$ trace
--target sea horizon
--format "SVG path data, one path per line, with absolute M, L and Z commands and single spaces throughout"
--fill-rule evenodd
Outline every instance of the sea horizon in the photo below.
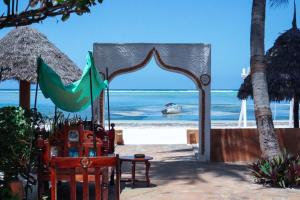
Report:
M 110 113 L 112 121 L 124 122 L 129 121 L 136 123 L 136 122 L 159 121 L 163 123 L 197 123 L 199 120 L 199 92 L 195 89 L 110 89 Z M 238 122 L 241 108 L 241 101 L 237 97 L 237 90 L 231 89 L 212 89 L 211 94 L 211 121 L 221 122 L 226 121 L 229 123 L 234 122 Z M 7 106 L 18 106 L 19 93 L 18 89 L 0 89 L 0 107 Z M 280 103 L 271 103 L 271 108 L 273 112 L 273 120 L 289 121 L 289 102 L 282 102 Z M 54 105 L 51 100 L 45 98 L 40 90 L 38 92 L 38 110 L 43 114 L 52 118 L 54 114 Z M 163 115 L 161 112 L 166 104 L 171 102 L 181 105 L 183 109 L 181 113 L 173 115 Z M 80 116 L 83 119 L 90 119 L 91 115 L 90 107 L 83 111 L 75 113 L 70 113 L 64 112 L 66 117 Z M 250 121 L 255 121 L 253 101 L 250 97 L 247 101 L 247 119 Z M 33 105 L 35 90 L 31 90 L 31 105 Z M 107 100 L 105 104 L 107 108 Z
M 108 89 L 111 91 L 199 91 L 196 89 Z M 238 89 L 211 89 L 211 92 L 226 91 L 224 92 L 229 91 L 238 91 Z M 0 91 L 19 91 L 19 88 L 0 88 Z M 35 89 L 33 88 L 31 88 L 30 91 L 35 91 Z M 41 91 L 39 88 L 38 91 Z

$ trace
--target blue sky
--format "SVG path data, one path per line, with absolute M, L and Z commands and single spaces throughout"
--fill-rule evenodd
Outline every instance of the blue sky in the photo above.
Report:
M 104 3 L 91 9 L 91 13 L 80 16 L 72 15 L 67 22 L 56 21 L 60 18 L 49 18 L 42 23 L 31 26 L 47 35 L 48 39 L 70 57 L 80 68 L 84 68 L 86 52 L 92 49 L 93 42 L 127 43 L 140 42 L 163 43 L 206 43 L 212 45 L 212 89 L 237 89 L 242 81 L 240 75 L 242 67 L 249 67 L 250 31 L 250 23 L 252 0 L 233 0 L 229 1 L 221 0 L 141 0 L 104 0 Z M 153 60 L 145 67 L 139 71 L 118 77 L 111 82 L 111 89 L 195 89 L 194 83 L 183 75 L 167 72 L 159 68 Z M 266 49 L 270 48 L 279 34 L 291 27 L 292 14 L 292 4 L 277 8 L 268 8 L 266 19 Z M 0 88 L 17 88 L 17 82 L 7 81 L 0 84 Z M 0 29 L 0 37 L 4 36 L 10 29 Z

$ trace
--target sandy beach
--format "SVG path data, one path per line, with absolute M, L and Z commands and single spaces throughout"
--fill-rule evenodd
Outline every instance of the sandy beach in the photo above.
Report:
M 176 121 L 177 122 L 147 121 L 140 122 L 136 121 L 119 121 L 115 122 L 117 130 L 123 130 L 123 135 L 124 143 L 129 145 L 142 144 L 148 144 L 146 145 L 155 144 L 187 144 L 187 129 L 198 129 L 198 125 L 197 122 Z M 212 121 L 211 128 L 238 128 L 238 121 Z M 278 128 L 289 128 L 288 121 L 274 121 L 275 127 Z M 248 121 L 248 128 L 256 128 L 255 121 Z

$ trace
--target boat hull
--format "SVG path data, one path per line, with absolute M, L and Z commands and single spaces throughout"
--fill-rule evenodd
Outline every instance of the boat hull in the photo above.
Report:
M 164 109 L 161 111 L 163 115 L 164 114 L 177 114 L 181 113 L 182 109 L 182 108 L 183 107 L 179 106 L 175 105 L 177 106 L 168 107 Z

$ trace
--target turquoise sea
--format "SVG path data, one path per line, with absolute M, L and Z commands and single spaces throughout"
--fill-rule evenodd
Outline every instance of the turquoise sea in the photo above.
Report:
M 198 114 L 198 106 L 199 96 L 198 91 L 194 90 L 110 90 L 110 101 L 111 119 L 115 121 L 128 121 L 132 120 L 137 121 L 145 120 L 152 121 L 197 121 L 199 117 Z M 213 121 L 222 120 L 237 121 L 239 117 L 241 102 L 236 96 L 238 91 L 232 90 L 212 90 L 211 97 L 211 117 Z M 0 90 L 0 107 L 7 106 L 17 106 L 19 101 L 19 95 L 17 90 Z M 289 102 L 283 102 L 279 103 L 273 103 L 271 104 L 274 120 L 288 120 L 289 110 Z M 38 96 L 38 110 L 45 115 L 52 116 L 54 115 L 54 106 L 51 100 L 44 98 L 43 94 L 39 91 Z M 171 102 L 178 104 L 182 106 L 183 112 L 179 114 L 166 116 L 161 114 L 164 105 Z M 247 100 L 247 114 L 248 120 L 254 120 L 253 109 L 253 100 Z M 91 113 L 90 109 L 77 113 L 71 113 L 70 116 L 79 115 L 84 119 L 90 119 Z M 31 93 L 31 102 L 33 106 L 34 94 L 34 90 Z M 66 117 L 69 113 L 65 113 Z

